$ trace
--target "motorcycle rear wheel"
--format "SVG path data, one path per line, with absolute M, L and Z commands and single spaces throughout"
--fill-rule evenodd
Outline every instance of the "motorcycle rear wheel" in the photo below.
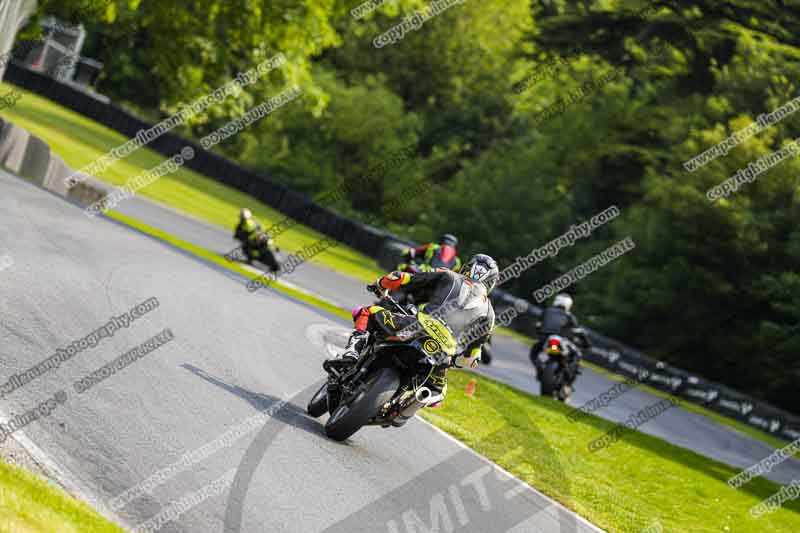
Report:
M 542 371 L 538 377 L 540 382 L 541 390 L 541 395 L 556 398 L 561 387 L 559 383 L 558 375 L 559 365 L 557 361 L 551 359 L 546 363 L 542 369 Z
M 400 384 L 399 374 L 392 368 L 383 368 L 378 370 L 369 378 L 355 398 L 338 406 L 332 413 L 325 425 L 325 432 L 328 437 L 337 441 L 344 441 L 355 433 L 375 416 L 381 407 L 394 396 Z

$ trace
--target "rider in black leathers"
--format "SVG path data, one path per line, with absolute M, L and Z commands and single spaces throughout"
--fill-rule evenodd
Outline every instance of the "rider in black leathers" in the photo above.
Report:
M 555 296 L 553 305 L 545 309 L 541 320 L 538 326 L 539 340 L 531 347 L 530 358 L 537 371 L 541 371 L 540 362 L 538 357 L 543 348 L 545 340 L 551 335 L 558 335 L 571 342 L 569 347 L 570 355 L 570 377 L 569 384 L 573 383 L 580 371 L 580 363 L 582 359 L 582 354 L 579 346 L 584 348 L 588 347 L 589 343 L 584 330 L 578 325 L 578 321 L 570 311 L 574 300 L 568 295 L 563 293 Z
M 458 273 L 447 270 L 415 273 L 393 272 L 382 277 L 375 284 L 382 289 L 395 290 L 401 287 L 414 295 L 415 301 L 423 303 L 420 307 L 427 315 L 442 318 L 457 339 L 456 355 L 453 359 L 452 365 L 475 367 L 480 360 L 483 346 L 490 336 L 495 324 L 495 314 L 488 295 L 497 283 L 499 272 L 496 262 L 488 255 L 478 254 L 465 263 Z M 355 328 L 349 339 L 344 352 L 330 360 L 334 364 L 354 365 L 367 345 L 370 335 L 376 335 L 375 339 L 412 336 L 420 327 L 416 317 L 394 313 L 380 306 L 358 307 L 353 313 Z M 438 377 L 439 385 L 446 385 L 446 372 Z

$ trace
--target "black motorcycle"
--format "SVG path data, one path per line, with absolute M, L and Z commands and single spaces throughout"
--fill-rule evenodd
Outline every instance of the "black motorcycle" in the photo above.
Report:
M 258 236 L 254 239 L 250 239 L 250 235 L 240 230 L 237 226 L 234 236 L 241 244 L 241 255 L 248 264 L 253 264 L 256 260 L 267 266 L 273 272 L 277 272 L 280 268 L 277 260 L 276 253 L 279 249 L 275 245 L 273 239 L 265 233 L 258 231 Z
M 401 314 L 417 317 L 419 323 L 414 334 L 402 340 L 375 340 L 375 335 L 370 335 L 369 341 L 357 363 L 343 367 L 339 360 L 324 361 L 323 367 L 329 375 L 327 381 L 310 400 L 306 411 L 312 416 L 319 417 L 327 412 L 331 415 L 325 425 L 325 432 L 329 438 L 342 442 L 364 426 L 401 427 L 422 408 L 443 401 L 445 391 L 437 392 L 425 385 L 433 384 L 438 372 L 453 365 L 456 346 L 453 333 L 447 325 L 439 319 L 416 310 L 413 306 L 403 307 L 384 291 L 375 291 L 380 300 L 390 302 Z
M 549 335 L 533 362 L 537 370 L 537 378 L 540 382 L 541 395 L 553 398 L 565 403 L 572 393 L 572 383 L 578 372 L 576 354 L 571 350 L 579 350 L 572 342 L 559 335 Z

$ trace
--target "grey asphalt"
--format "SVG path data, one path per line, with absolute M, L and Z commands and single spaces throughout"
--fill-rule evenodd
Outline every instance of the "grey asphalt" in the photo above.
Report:
M 729 465 L 744 469 L 763 459 L 774 450 L 768 445 L 703 416 L 679 407 L 667 411 L 638 428 L 641 431 Z M 209 250 L 225 253 L 236 246 L 229 232 L 175 211 L 139 198 L 135 198 L 117 207 L 119 211 Z M 370 296 L 364 290 L 364 283 L 312 263 L 305 263 L 282 279 L 343 307 L 350 308 L 370 302 Z M 539 394 L 539 386 L 528 357 L 529 346 L 509 337 L 495 336 L 492 365 L 482 368 L 482 373 L 527 392 Z M 594 413 L 613 422 L 623 422 L 630 416 L 662 399 L 634 388 L 605 407 Z M 570 405 L 578 407 L 613 387 L 617 383 L 589 369 L 584 369 L 584 374 L 579 377 Z M 800 461 L 790 460 L 780 464 L 765 476 L 774 481 L 785 484 L 800 478 Z M 275 240 L 280 245 L 280 237 Z
M 15 416 L 63 390 L 67 397 L 65 404 L 20 431 L 100 504 L 100 510 L 133 527 L 179 505 L 181 512 L 159 531 L 404 532 L 428 528 L 461 531 L 566 532 L 596 530 L 529 488 L 492 470 L 484 460 L 418 419 L 399 430 L 365 428 L 344 445 L 325 439 L 321 422 L 304 416 L 303 409 L 313 387 L 322 377 L 323 347 L 308 338 L 310 324 L 346 325 L 328 314 L 269 290 L 248 293 L 241 278 L 105 218 L 88 219 L 80 209 L 24 181 L 0 172 L 0 255 L 8 254 L 14 263 L 0 272 L 0 384 L 147 299 L 156 296 L 161 306 L 0 399 L 0 418 Z M 223 232 L 206 231 L 199 224 L 167 211 L 144 207 L 137 199 L 128 205 L 144 222 L 165 227 L 183 238 L 221 251 L 233 244 Z M 79 395 L 72 384 L 166 328 L 170 328 L 176 338 Z M 190 453 L 183 466 L 113 513 L 108 502 L 161 470 L 177 464 Z M 299 285 L 309 278 L 311 288 L 328 296 L 327 271 L 308 265 L 293 275 Z M 260 412 L 275 409 L 263 422 L 216 447 L 215 440 Z M 340 280 L 335 294 L 344 297 L 361 283 Z M 228 474 L 233 483 L 212 491 L 214 481 Z M 181 500 L 194 495 L 193 505 Z

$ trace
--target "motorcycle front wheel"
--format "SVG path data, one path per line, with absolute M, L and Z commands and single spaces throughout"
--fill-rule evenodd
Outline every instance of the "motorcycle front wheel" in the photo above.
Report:
M 481 361 L 480 361 L 482 365 L 490 365 L 492 360 L 492 351 L 488 345 L 484 345 L 482 348 Z
M 330 438 L 337 441 L 344 441 L 355 433 L 375 416 L 381 407 L 394 396 L 400 384 L 399 374 L 392 368 L 382 368 L 373 373 L 360 388 L 359 392 L 351 400 L 341 403 L 332 413 L 325 426 L 326 435 Z
M 270 251 L 266 251 L 263 255 L 262 262 L 268 266 L 272 272 L 277 272 L 280 268 L 275 256 L 274 252 Z
M 307 411 L 310 416 L 317 418 L 328 412 L 328 402 L 327 383 L 324 383 L 311 399 L 308 404 Z

